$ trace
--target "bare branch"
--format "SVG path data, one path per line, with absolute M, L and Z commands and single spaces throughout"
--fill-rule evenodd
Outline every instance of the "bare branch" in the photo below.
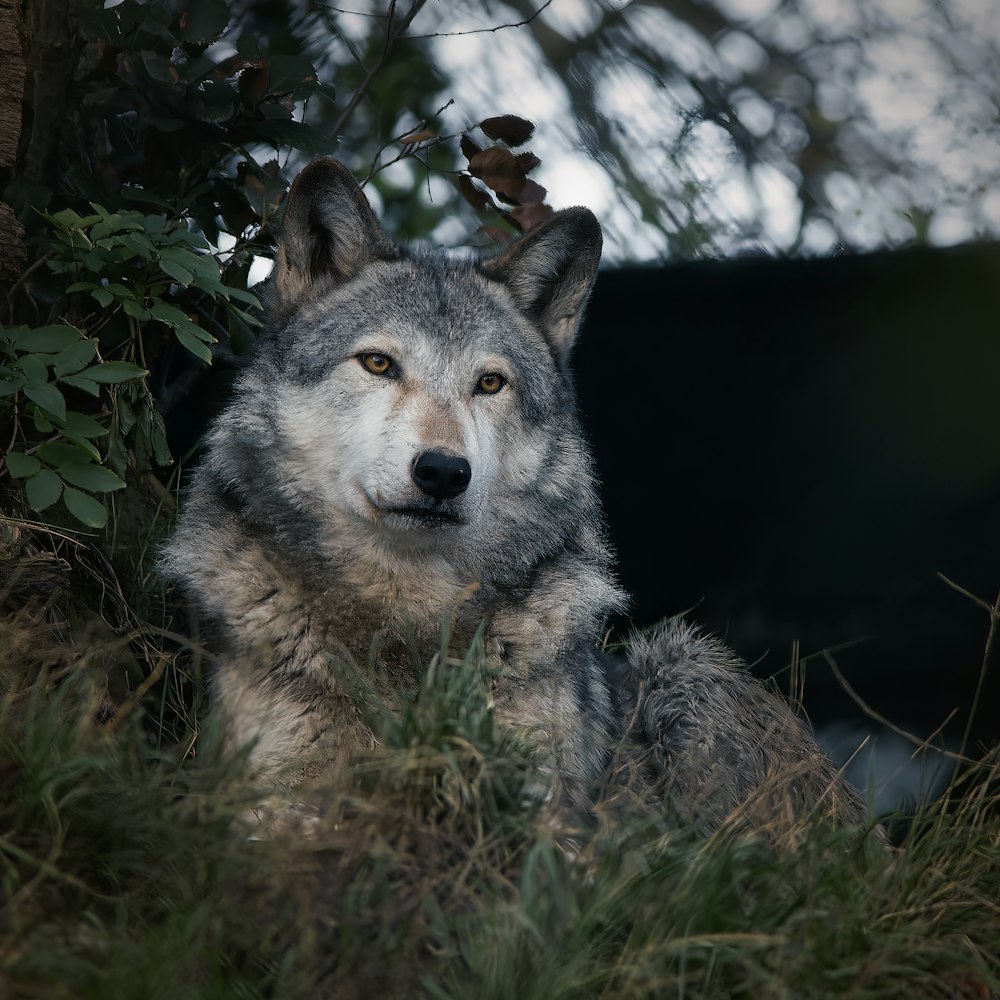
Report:
M 430 147 L 455 138 L 460 133 L 444 136 L 438 136 L 415 143 L 404 143 L 402 150 L 392 159 L 384 163 L 380 162 L 382 155 L 388 148 L 396 143 L 403 143 L 407 136 L 424 129 L 454 103 L 454 99 L 450 99 L 427 119 L 422 120 L 414 126 L 382 145 L 375 155 L 365 177 L 359 184 L 362 188 L 371 180 L 373 176 L 400 160 L 410 157 L 420 159 L 419 152 Z M 429 170 L 425 161 L 421 160 L 425 168 Z
M 405 33 L 416 16 L 425 4 L 427 0 L 414 0 L 406 14 L 397 21 L 395 17 L 396 0 L 390 0 L 389 7 L 386 15 L 387 21 L 385 40 L 381 53 L 375 63 L 368 72 L 366 76 L 334 123 L 332 130 L 334 134 L 338 134 L 364 96 L 374 79 L 385 63 L 394 45 Z
M 840 670 L 832 656 L 825 652 L 826 659 L 837 680 L 845 691 L 865 714 L 898 735 L 903 737 L 916 746 L 918 750 L 931 750 L 959 763 L 975 764 L 977 762 L 961 753 L 955 753 L 942 748 L 933 746 L 927 741 L 894 724 L 870 706 L 853 688 Z
M 996 617 L 998 613 L 998 609 L 996 603 L 992 606 L 984 600 L 978 597 L 947 577 L 943 573 L 937 572 L 938 577 L 950 587 L 967 598 L 980 607 L 987 611 L 992 617 Z M 1000 596 L 997 600 L 1000 601 Z
M 546 0 L 543 4 L 528 17 L 518 22 L 506 23 L 487 28 L 481 28 L 450 32 L 439 32 L 421 35 L 408 36 L 407 40 L 411 41 L 431 38 L 463 36 L 481 33 L 494 33 L 502 29 L 522 27 L 529 24 L 551 4 L 554 0 Z

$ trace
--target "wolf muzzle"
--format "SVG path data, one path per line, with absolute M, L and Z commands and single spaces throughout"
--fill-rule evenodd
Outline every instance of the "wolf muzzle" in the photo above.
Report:
M 414 481 L 421 491 L 437 500 L 443 500 L 455 497 L 464 492 L 471 480 L 471 465 L 464 457 L 450 455 L 440 451 L 426 451 L 418 456 L 414 462 L 411 474 Z

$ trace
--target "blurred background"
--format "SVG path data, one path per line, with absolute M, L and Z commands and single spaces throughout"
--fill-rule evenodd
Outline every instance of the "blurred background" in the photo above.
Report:
M 832 755 L 885 807 L 919 795 L 950 762 L 910 738 L 953 752 L 1000 739 L 1000 666 L 986 644 L 1000 585 L 1000 118 L 1000 4 L 977 0 L 300 0 L 155 0 L 60 5 L 74 62 L 49 62 L 53 21 L 37 0 L 28 4 L 25 130 L 15 166 L 0 169 L 5 198 L 26 228 L 29 261 L 42 209 L 87 203 L 161 205 L 197 227 L 222 254 L 227 282 L 254 285 L 269 272 L 273 229 L 289 179 L 316 153 L 334 153 L 352 168 L 393 236 L 454 247 L 495 245 L 485 227 L 513 229 L 489 209 L 477 216 L 462 193 L 461 134 L 485 141 L 478 122 L 507 113 L 534 121 L 532 175 L 553 208 L 587 204 L 605 227 L 606 256 L 575 359 L 581 411 L 596 451 L 611 529 L 637 626 L 683 610 L 726 638 L 757 672 L 801 700 Z M 207 368 L 163 338 L 146 346 L 157 404 L 174 455 L 188 454 L 253 336 L 230 315 Z M 66 85 L 46 93 L 30 74 Z

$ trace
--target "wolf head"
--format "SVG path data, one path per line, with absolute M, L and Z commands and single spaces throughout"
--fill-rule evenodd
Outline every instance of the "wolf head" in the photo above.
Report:
M 292 185 L 268 296 L 274 327 L 212 436 L 207 471 L 252 520 L 339 562 L 349 556 L 376 559 L 441 554 L 466 577 L 515 581 L 524 570 L 577 537 L 604 551 L 590 463 L 577 423 L 567 360 L 596 274 L 601 248 L 601 230 L 595 217 L 583 207 L 566 210 L 495 256 L 478 260 L 400 248 L 384 233 L 350 171 L 334 160 L 322 158 L 304 169 Z

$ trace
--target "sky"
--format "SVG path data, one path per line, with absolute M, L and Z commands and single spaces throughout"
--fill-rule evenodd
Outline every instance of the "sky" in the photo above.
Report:
M 670 4 L 624 0 L 553 0 L 537 15 L 542 27 L 555 29 L 573 44 L 611 12 L 652 53 L 676 69 L 659 77 L 609 44 L 597 70 L 596 107 L 588 110 L 608 120 L 635 154 L 630 167 L 667 208 L 678 206 L 714 223 L 716 231 L 704 251 L 717 256 L 751 250 L 824 254 L 838 251 L 842 238 L 855 250 L 902 244 L 924 231 L 930 243 L 946 245 L 1000 233 L 1000 114 L 1000 4 L 979 0 L 804 0 L 786 5 L 773 0 L 715 0 L 735 29 L 708 38 L 669 13 Z M 525 18 L 508 4 L 456 0 L 427 6 L 414 23 L 412 33 L 442 33 L 429 40 L 436 62 L 455 82 L 445 124 L 458 129 L 492 114 L 513 113 L 531 118 L 538 127 L 530 146 L 543 161 L 533 176 L 548 189 L 553 207 L 585 204 L 599 215 L 608 235 L 609 260 L 658 260 L 671 252 L 663 231 L 649 221 L 635 196 L 582 144 L 579 108 L 564 80 L 549 69 L 535 34 L 526 26 L 485 30 Z M 772 76 L 773 93 L 740 84 L 745 74 L 769 75 L 768 56 L 760 40 L 780 52 L 794 53 L 813 71 L 815 109 L 842 131 L 840 142 L 849 167 L 827 172 L 821 193 L 835 214 L 836 226 L 818 217 L 799 231 L 802 214 L 796 158 L 808 136 L 792 109 L 797 101 L 795 75 Z M 757 161 L 749 167 L 738 158 L 731 136 L 714 121 L 689 121 L 699 98 L 683 75 L 720 78 L 729 85 L 741 124 L 763 143 Z M 458 236 L 457 224 L 445 223 L 433 238 L 444 243 Z M 354 31 L 368 30 L 371 20 L 355 17 Z M 352 14 L 339 14 L 346 32 L 351 30 Z M 904 164 L 901 170 L 886 169 L 894 157 Z M 682 152 L 675 150 L 683 129 Z

